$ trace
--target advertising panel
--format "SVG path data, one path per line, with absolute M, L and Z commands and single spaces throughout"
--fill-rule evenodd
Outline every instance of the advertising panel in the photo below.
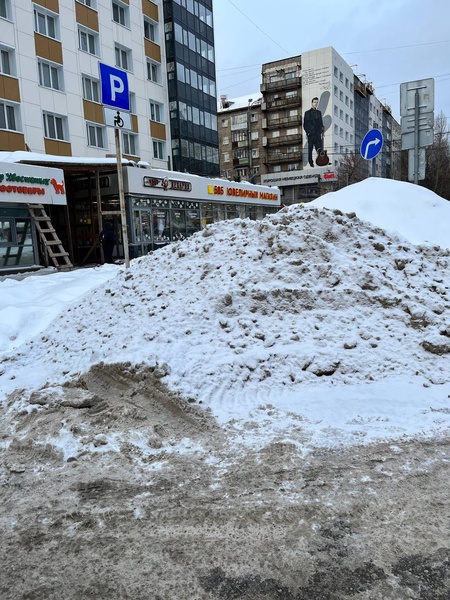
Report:
M 317 51 L 302 53 L 302 94 L 304 139 L 303 156 L 303 165 L 311 167 L 324 167 L 330 165 L 329 153 L 332 140 L 332 133 L 331 129 L 333 104 L 332 99 L 332 68 L 333 62 L 332 47 Z
M 42 204 L 67 205 L 65 186 L 64 174 L 61 169 L 27 165 L 16 163 L 0 163 L 0 203 Z

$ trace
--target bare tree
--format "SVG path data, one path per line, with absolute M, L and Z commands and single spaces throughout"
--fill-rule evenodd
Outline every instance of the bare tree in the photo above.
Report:
M 344 154 L 341 159 L 337 171 L 337 187 L 340 189 L 354 183 L 364 180 L 369 176 L 367 164 L 367 161 L 363 159 L 359 153 L 349 152 L 351 153 Z
M 434 143 L 426 149 L 426 177 L 421 184 L 447 200 L 450 200 L 450 149 L 448 136 L 449 134 L 446 116 L 442 112 L 435 118 Z

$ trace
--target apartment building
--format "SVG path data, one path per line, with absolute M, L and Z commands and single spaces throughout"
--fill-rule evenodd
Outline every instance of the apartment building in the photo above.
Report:
M 161 0 L 59 0 L 37 0 L 33 2 L 16 2 L 12 0 L 0 0 L 0 150 L 30 150 L 34 152 L 65 156 L 101 157 L 115 152 L 114 129 L 105 125 L 99 77 L 99 62 L 127 71 L 130 92 L 131 130 L 121 132 L 123 154 L 129 159 L 147 161 L 156 167 L 167 168 L 171 149 L 169 123 L 163 13 Z
M 328 47 L 285 59 L 262 64 L 261 100 L 249 110 L 250 100 L 244 97 L 234 101 L 222 96 L 219 108 L 219 128 L 222 176 L 247 179 L 254 177 L 254 171 L 250 171 L 250 158 L 259 152 L 258 181 L 263 184 L 280 186 L 283 204 L 313 199 L 325 191 L 333 189 L 340 166 L 347 154 L 359 155 L 361 142 L 368 131 L 373 128 L 381 129 L 384 137 L 383 150 L 375 159 L 361 164 L 361 174 L 388 177 L 399 177 L 399 154 L 394 151 L 394 142 L 398 132 L 398 123 L 393 119 L 390 107 L 376 97 L 372 84 L 362 76 L 358 76 L 334 48 Z M 313 149 L 313 167 L 309 163 L 307 138 L 303 125 L 304 113 L 310 109 L 314 98 L 318 99 L 318 108 L 322 116 L 324 132 L 322 143 L 322 166 L 316 165 L 317 151 Z M 246 139 L 242 132 L 236 148 L 233 144 L 237 142 L 235 130 L 239 121 L 247 127 Z M 255 123 L 260 123 L 259 136 L 255 137 Z
M 212 0 L 164 0 L 165 40 L 166 45 L 167 69 L 173 168 L 178 171 L 207 176 L 217 176 L 219 172 L 219 149 L 217 125 L 216 85 L 214 54 L 214 38 Z

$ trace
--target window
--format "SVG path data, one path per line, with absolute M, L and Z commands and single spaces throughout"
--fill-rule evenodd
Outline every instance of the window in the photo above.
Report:
M 131 50 L 121 46 L 117 45 L 115 47 L 115 66 L 123 69 L 128 71 L 132 71 L 132 59 Z
M 337 98 L 338 96 L 338 88 L 335 84 L 334 89 L 334 94 Z
M 98 34 L 85 29 L 78 27 L 78 33 L 79 49 L 90 54 L 94 55 L 98 55 Z
M 222 118 L 221 121 L 221 126 L 224 127 L 228 127 L 228 119 L 226 118 Z
M 18 106 L 11 103 L 7 103 L 6 101 L 0 100 L 0 129 L 4 129 L 14 131 L 19 131 Z
M 164 159 L 165 155 L 164 148 L 164 143 L 160 141 L 153 140 L 153 152 L 154 158 L 159 159 Z
M 112 2 L 113 20 L 119 24 L 128 27 L 129 25 L 129 7 L 119 2 L 114 1 Z
M 89 146 L 100 148 L 105 148 L 105 143 L 106 139 L 105 132 L 105 128 L 102 126 L 87 123 L 87 142 Z
M 63 90 L 63 70 L 61 66 L 46 62 L 42 60 L 38 60 L 39 85 L 49 88 L 57 90 Z
M 150 120 L 157 122 L 163 122 L 162 116 L 163 114 L 163 109 L 162 105 L 151 100 L 150 101 Z
M 79 2 L 91 8 L 96 9 L 96 0 L 76 0 Z
M 149 40 L 153 42 L 157 42 L 158 36 L 157 23 L 151 20 L 146 17 L 144 17 L 144 37 Z
M 229 162 L 230 158 L 230 154 L 228 153 L 224 153 L 223 156 L 223 161 L 225 162 Z
M 130 113 L 135 114 L 137 113 L 136 104 L 136 95 L 134 92 L 130 92 L 129 94 L 130 108 Z
M 160 67 L 158 64 L 151 61 L 147 61 L 147 75 L 148 79 L 154 82 L 158 83 L 160 80 Z
M 83 98 L 90 101 L 100 103 L 99 81 L 96 79 L 82 75 L 83 93 Z
M 34 7 L 35 32 L 54 39 L 59 39 L 58 28 L 58 17 L 53 13 L 48 12 L 44 9 L 40 7 Z
M 66 118 L 62 116 L 49 113 L 43 113 L 44 127 L 44 134 L 46 138 L 54 139 L 64 141 L 67 139 L 66 133 L 67 129 L 66 122 Z
M 334 105 L 334 115 L 337 116 L 338 116 L 338 109 L 337 105 Z
M 230 141 L 229 143 L 229 136 L 224 136 L 222 142 L 223 145 L 229 145 Z
M 0 18 L 9 19 L 10 19 L 10 15 L 11 13 L 10 11 L 9 0 L 0 0 Z
M 15 75 L 14 62 L 14 50 L 4 47 L 0 47 L 0 73 L 7 75 Z
M 138 156 L 137 147 L 137 137 L 139 136 L 126 132 L 122 132 L 122 150 L 124 154 L 134 156 Z

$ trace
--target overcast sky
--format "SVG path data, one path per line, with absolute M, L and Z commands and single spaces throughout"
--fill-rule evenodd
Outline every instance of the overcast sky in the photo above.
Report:
M 435 115 L 442 111 L 450 118 L 450 0 L 316 0 L 312 2 L 299 0 L 213 0 L 218 96 L 225 94 L 230 98 L 255 93 L 261 82 L 261 64 L 301 54 L 306 51 L 331 46 L 353 67 L 356 74 L 365 74 L 367 79 L 373 83 L 378 98 L 392 107 L 394 116 L 399 119 L 400 83 L 433 77 L 435 81 Z

